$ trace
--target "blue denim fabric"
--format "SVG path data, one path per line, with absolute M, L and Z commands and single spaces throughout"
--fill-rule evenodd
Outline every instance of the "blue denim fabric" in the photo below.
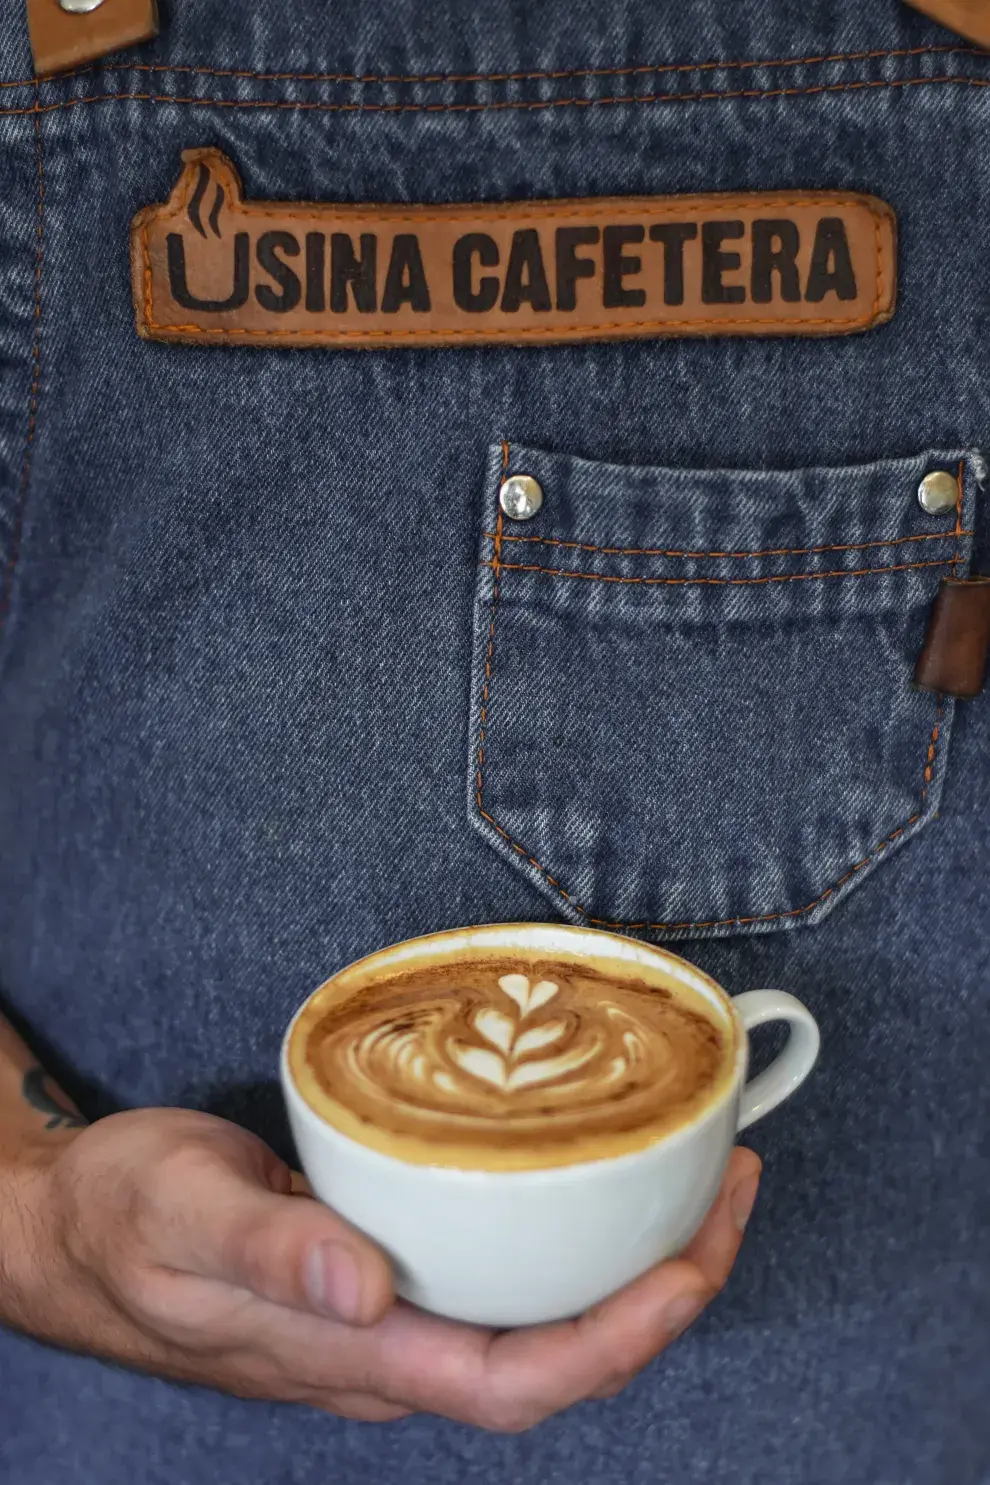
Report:
M 237 1118 L 290 1154 L 275 1078 L 279 1033 L 303 994 L 338 965 L 401 936 L 477 921 L 576 915 L 691 923 L 794 909 L 837 886 L 788 931 L 693 930 L 681 950 L 735 991 L 775 983 L 800 994 L 823 1025 L 823 1061 L 794 1103 L 753 1132 L 768 1165 L 760 1205 L 728 1292 L 695 1329 L 612 1404 L 587 1404 L 517 1439 L 494 1438 L 426 1417 L 378 1428 L 178 1387 L 0 1335 L 0 1482 L 27 1485 L 517 1482 L 521 1485 L 988 1485 L 988 1074 L 990 702 L 961 703 L 928 762 L 937 703 L 907 685 L 939 567 L 735 588 L 621 584 L 503 571 L 482 807 L 543 866 L 526 862 L 476 810 L 481 670 L 473 607 L 491 618 L 494 500 L 502 441 L 548 493 L 532 534 L 580 544 L 546 565 L 602 576 L 793 576 L 862 559 L 793 549 L 871 543 L 862 566 L 892 566 L 904 536 L 951 564 L 956 539 L 911 503 L 918 472 L 990 447 L 987 392 L 990 59 L 891 0 L 697 1 L 363 2 L 171 0 L 155 45 L 35 87 L 19 2 L 0 29 L 0 1000 L 90 1114 L 165 1102 Z M 788 187 L 862 188 L 887 199 L 899 213 L 901 304 L 883 330 L 839 340 L 657 342 L 549 348 L 379 352 L 224 351 L 143 344 L 132 330 L 126 231 L 136 209 L 169 193 L 183 148 L 209 143 L 229 153 L 252 197 L 422 201 Z M 986 570 L 987 514 L 968 458 L 964 529 L 974 528 L 973 568 Z M 678 558 L 581 551 L 583 546 L 788 553 L 764 558 Z
M 953 703 L 911 689 L 911 675 L 939 578 L 966 570 L 982 464 L 945 453 L 858 467 L 772 472 L 624 468 L 506 446 L 490 452 L 476 609 L 469 803 L 482 834 L 574 921 L 668 938 L 776 931 L 816 923 L 936 813 L 948 750 Z M 525 521 L 502 517 L 497 496 L 503 473 L 535 476 L 545 494 L 539 513 Z M 938 517 L 924 513 L 916 494 L 926 470 L 957 470 L 958 507 Z

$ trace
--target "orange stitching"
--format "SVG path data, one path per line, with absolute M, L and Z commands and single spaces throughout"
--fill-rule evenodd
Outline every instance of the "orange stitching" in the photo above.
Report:
M 735 925 L 743 926 L 754 923 L 801 916 L 811 911 L 835 892 L 857 872 L 865 867 L 885 849 L 921 818 L 921 811 L 915 813 L 815 899 L 799 908 L 754 915 L 729 917 L 721 920 L 687 921 L 640 921 L 610 920 L 594 916 L 574 900 L 570 893 L 558 882 L 517 842 L 498 823 L 492 816 L 479 808 L 479 812 L 518 853 L 537 869 L 587 922 L 603 928 L 656 931 L 669 931 L 701 929 Z
M 488 699 L 492 673 L 495 624 L 500 584 L 500 571 L 501 531 L 503 520 L 500 506 L 497 518 L 493 569 L 494 573 L 488 644 L 485 666 L 485 676 L 479 716 L 480 725 L 476 769 L 476 801 L 479 811 L 483 813 L 483 785 L 484 745 L 487 727 L 487 715 Z M 502 440 L 502 465 L 501 474 L 504 479 L 509 459 L 509 444 Z
M 917 570 L 925 568 L 952 566 L 957 558 L 856 569 L 771 575 L 752 578 L 727 578 L 707 577 L 685 578 L 610 575 L 569 570 L 550 569 L 544 566 L 499 562 L 498 571 L 536 572 L 551 576 L 609 583 L 633 585 L 701 586 L 705 585 L 724 586 L 755 585 L 852 577 Z M 481 566 L 493 567 L 492 562 L 481 562 Z
M 944 698 L 942 694 L 938 692 L 936 717 L 927 752 L 923 777 L 924 781 L 921 796 L 922 807 L 926 800 L 929 786 L 931 782 L 937 744 L 939 740 Z
M 484 739 L 487 727 L 487 707 L 492 676 L 495 628 L 500 573 L 507 565 L 500 561 L 502 516 L 499 510 L 496 526 L 496 551 L 494 564 L 495 578 L 490 615 L 489 637 L 480 715 L 481 727 L 477 760 L 475 797 L 479 815 L 561 895 L 575 911 L 589 923 L 602 928 L 653 931 L 675 931 L 746 925 L 802 916 L 808 913 L 836 892 L 856 873 L 868 865 L 921 818 L 932 778 L 943 713 L 943 696 L 938 694 L 936 716 L 926 752 L 919 809 L 813 900 L 798 908 L 761 914 L 691 922 L 663 922 L 610 920 L 595 916 L 577 902 L 572 896 L 526 848 L 512 837 L 483 806 Z M 503 441 L 503 478 L 508 465 L 509 446 Z
M 922 541 L 943 541 L 955 536 L 972 536 L 973 530 L 947 531 L 919 534 L 888 540 L 876 540 L 855 544 L 824 545 L 805 548 L 785 548 L 745 551 L 696 551 L 650 548 L 622 548 L 567 541 L 546 537 L 503 534 L 502 542 L 539 544 L 616 556 L 647 556 L 689 560 L 712 559 L 753 559 L 778 556 L 809 555 L 830 552 L 865 550 L 871 548 L 885 548 Z M 484 537 L 493 540 L 494 533 L 485 530 Z
M 706 326 L 714 337 L 733 329 L 772 323 L 780 327 L 803 326 L 809 336 L 816 334 L 814 327 L 840 326 L 851 332 L 871 328 L 872 319 L 749 319 L 713 321 L 709 319 L 669 321 L 610 322 L 583 326 L 565 334 L 542 327 L 494 329 L 436 329 L 418 328 L 406 330 L 378 329 L 362 329 L 286 330 L 229 326 L 215 327 L 192 323 L 163 324 L 148 318 L 148 328 L 164 335 L 237 336 L 259 339 L 272 338 L 281 342 L 296 339 L 322 339 L 327 346 L 342 339 L 361 339 L 370 343 L 382 339 L 412 339 L 423 342 L 433 339 L 449 341 L 455 338 L 470 338 L 480 344 L 497 339 L 508 339 L 512 344 L 530 337 L 543 337 L 547 346 L 579 338 L 592 339 L 598 332 L 614 329 L 656 329 L 669 338 L 675 338 L 680 327 Z
M 879 217 L 875 214 L 873 222 L 875 242 L 876 266 L 875 293 L 871 316 L 871 320 L 876 320 L 879 312 L 883 294 L 883 275 L 884 271 L 883 250 L 883 242 Z M 896 253 L 896 239 L 893 251 Z M 893 304 L 890 311 L 893 312 Z
M 770 325 L 781 328 L 804 327 L 808 335 L 814 335 L 818 328 L 841 327 L 850 332 L 870 328 L 875 318 L 872 310 L 869 317 L 816 319 L 770 317 L 715 320 L 708 318 L 675 321 L 659 320 L 598 322 L 568 330 L 564 326 L 549 330 L 542 326 L 528 327 L 445 329 L 412 328 L 407 330 L 379 329 L 274 329 L 177 323 L 163 324 L 147 317 L 148 327 L 160 334 L 265 338 L 287 341 L 294 339 L 320 339 L 331 345 L 331 334 L 336 340 L 359 339 L 371 342 L 377 339 L 451 340 L 455 338 L 469 338 L 480 344 L 498 339 L 520 342 L 525 338 L 542 337 L 547 345 L 581 337 L 585 339 L 611 329 L 660 331 L 674 339 L 680 330 L 704 326 L 715 336 L 734 329 Z M 146 240 L 146 229 L 142 229 L 142 237 Z
M 29 395 L 29 415 L 22 469 L 18 490 L 10 552 L 4 575 L 3 589 L 0 595 L 0 631 L 5 623 L 13 590 L 14 578 L 19 558 L 32 465 L 39 398 L 41 363 L 41 282 L 44 248 L 45 192 L 43 149 L 39 114 L 36 110 L 34 124 L 37 176 L 35 273 L 34 278 L 34 331 L 32 347 L 33 369 Z M 36 85 L 34 101 L 38 102 L 38 90 Z
M 198 65 L 164 64 L 112 64 L 96 69 L 92 65 L 75 69 L 49 81 L 63 81 L 96 71 L 162 73 L 258 80 L 376 84 L 417 83 L 421 84 L 488 83 L 609 76 L 624 76 L 820 65 L 849 61 L 879 60 L 937 54 L 986 57 L 989 53 L 979 48 L 947 44 L 774 59 L 710 61 L 705 63 L 643 64 L 613 67 L 478 73 L 376 74 L 269 72 L 246 69 L 221 69 Z M 32 86 L 36 79 L 0 82 L 0 88 Z
M 481 806 L 479 793 L 479 812 L 513 848 L 543 875 L 576 911 L 590 923 L 606 928 L 657 931 L 691 930 L 735 925 L 739 926 L 801 916 L 811 911 L 835 892 L 857 872 L 861 870 L 921 818 L 930 782 L 943 709 L 943 698 L 939 694 L 936 719 L 927 750 L 920 809 L 912 815 L 812 901 L 798 908 L 756 915 L 738 916 L 717 920 L 664 922 L 609 920 L 594 916 L 574 900 L 570 893 L 488 813 Z
M 143 274 L 144 296 L 144 320 L 147 325 L 152 325 L 153 283 L 151 261 L 148 240 L 148 227 L 146 222 L 142 224 L 141 233 L 142 252 L 144 261 Z
M 190 97 L 136 92 L 107 93 L 73 98 L 39 106 L 37 112 L 45 113 L 96 103 L 120 101 L 148 102 L 166 106 L 213 107 L 235 109 L 263 109 L 347 113 L 467 113 L 501 111 L 539 111 L 569 107 L 590 108 L 599 106 L 680 102 L 722 101 L 739 99 L 762 100 L 872 89 L 950 84 L 982 88 L 990 87 L 990 79 L 954 74 L 934 77 L 865 80 L 800 87 L 628 95 L 591 98 L 571 97 L 553 100 L 508 100 L 492 103 L 415 103 L 375 104 L 288 100 L 246 100 Z M 0 108 L 0 116 L 19 116 L 35 113 L 35 108 Z
M 467 202 L 424 204 L 410 207 L 397 203 L 367 202 L 354 204 L 327 200 L 303 203 L 244 199 L 228 208 L 233 219 L 310 221 L 373 218 L 376 223 L 392 224 L 450 222 L 517 222 L 522 215 L 540 223 L 571 218 L 612 220 L 618 215 L 680 218 L 688 211 L 733 210 L 764 212 L 773 209 L 846 207 L 886 221 L 894 217 L 890 207 L 865 193 L 809 190 L 797 191 L 756 191 L 692 192 L 672 195 L 644 195 L 516 200 L 503 203 L 505 210 L 492 210 L 489 202 Z M 186 190 L 170 209 L 168 201 L 143 208 L 152 223 L 181 219 L 185 215 L 190 192 L 188 178 L 179 177 Z

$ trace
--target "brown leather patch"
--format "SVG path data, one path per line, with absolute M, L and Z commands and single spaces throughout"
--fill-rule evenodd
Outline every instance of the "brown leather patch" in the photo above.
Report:
M 983 46 L 990 47 L 990 0 L 907 0 L 911 5 L 945 27 Z
M 990 640 L 990 576 L 976 576 L 965 579 L 948 578 L 942 581 L 932 611 L 923 647 L 916 665 L 913 683 L 917 688 L 963 698 L 976 696 L 983 688 Z
M 94 10 L 87 12 L 68 12 L 55 0 L 28 0 L 27 11 L 31 43 L 36 73 L 41 76 L 87 63 L 126 46 L 137 44 L 158 35 L 157 0 L 105 0 Z
M 796 191 L 438 205 L 245 202 L 235 167 L 215 149 L 185 150 L 183 171 L 167 203 L 140 210 L 132 225 L 132 279 L 138 331 L 145 338 L 207 344 L 369 347 L 584 341 L 677 336 L 837 335 L 868 329 L 890 319 L 896 294 L 896 222 L 891 208 L 871 196 L 841 191 Z

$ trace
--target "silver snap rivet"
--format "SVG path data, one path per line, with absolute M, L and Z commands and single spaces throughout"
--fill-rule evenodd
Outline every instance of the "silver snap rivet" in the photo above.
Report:
M 537 514 L 543 504 L 543 490 L 537 480 L 531 476 L 523 474 L 509 476 L 501 485 L 499 495 L 500 506 L 505 515 L 514 520 L 529 520 Z
M 60 7 L 63 11 L 76 14 L 82 14 L 92 12 L 105 2 L 102 0 L 59 0 Z
M 917 494 L 920 505 L 930 515 L 941 515 L 955 508 L 957 504 L 959 491 L 956 477 L 945 471 L 932 471 L 924 476 L 919 485 Z

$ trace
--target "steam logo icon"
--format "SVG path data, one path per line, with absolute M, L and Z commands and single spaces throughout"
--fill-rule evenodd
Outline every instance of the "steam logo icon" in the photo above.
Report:
M 188 207 L 188 217 L 194 228 L 205 239 L 207 233 L 202 221 L 201 210 L 203 199 L 212 178 L 209 168 L 200 162 L 197 183 Z M 208 221 L 209 227 L 216 238 L 223 237 L 219 226 L 219 217 L 225 201 L 225 192 L 223 186 L 217 183 L 214 200 Z
M 199 247 L 194 237 L 185 238 L 181 232 L 170 232 L 165 239 L 169 283 L 172 299 L 183 308 L 196 312 L 219 313 L 235 311 L 247 302 L 249 294 L 251 238 L 247 230 L 233 232 L 233 242 L 228 238 L 223 250 Z M 223 238 L 219 218 L 227 200 L 226 190 L 206 163 L 199 160 L 195 186 L 185 213 L 195 233 L 208 244 L 210 234 L 220 242 Z M 225 291 L 228 281 L 232 286 L 226 297 L 200 297 L 190 288 L 187 264 L 187 248 L 193 264 L 193 275 L 211 287 Z M 204 205 L 213 186 L 209 215 L 204 225 Z M 230 261 L 231 278 L 227 278 L 226 261 Z M 229 259 L 227 249 L 232 246 Z

